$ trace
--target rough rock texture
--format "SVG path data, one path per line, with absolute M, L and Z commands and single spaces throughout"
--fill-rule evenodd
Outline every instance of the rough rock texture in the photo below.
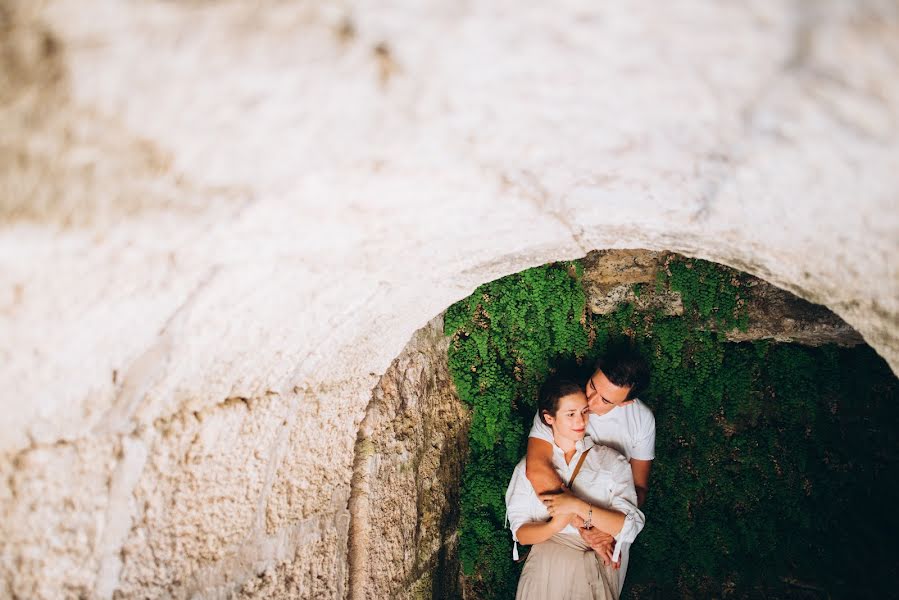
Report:
M 0 524 L 0 536 L 2 540 L 3 586 L 0 590 L 2 597 L 41 598 L 90 596 L 97 583 L 101 567 L 100 553 L 108 536 L 109 518 L 114 500 L 108 492 L 109 483 L 115 469 L 117 454 L 122 451 L 108 435 L 71 444 L 65 443 L 20 454 L 10 470 L 6 470 L 9 498 L 4 498 L 3 520 Z
M 836 312 L 895 367 L 899 366 L 899 213 L 896 209 L 899 163 L 899 9 L 889 0 L 746 1 L 499 3 L 380 1 L 355 3 L 114 0 L 0 0 L 0 390 L 0 476 L 0 597 L 224 597 L 241 589 L 289 589 L 300 598 L 344 598 L 348 593 L 349 507 L 357 434 L 377 382 L 416 330 L 485 281 L 550 261 L 583 256 L 594 249 L 643 248 L 697 256 L 741 269 Z
M 747 306 L 750 324 L 746 331 L 733 330 L 727 332 L 727 338 L 733 341 L 742 341 L 762 339 L 770 339 L 780 342 L 795 342 L 801 344 L 816 346 L 832 343 L 843 346 L 854 346 L 864 343 L 863 337 L 848 324 L 824 306 L 810 303 L 790 293 L 770 285 L 760 279 L 750 280 Z
M 372 391 L 372 396 L 357 436 L 349 503 L 349 540 L 323 536 L 314 544 L 304 543 L 299 554 L 274 567 L 267 568 L 242 586 L 237 596 L 245 598 L 312 598 L 333 593 L 333 585 L 339 585 L 337 596 L 355 599 L 459 598 L 459 567 L 456 532 L 459 515 L 459 483 L 467 449 L 468 412 L 456 395 L 448 372 L 447 355 L 448 339 L 443 334 L 443 320 L 441 315 L 415 334 Z M 280 486 L 293 504 L 309 486 L 286 478 L 288 485 Z M 346 562 L 327 565 L 330 545 L 347 546 Z M 273 498 L 282 497 L 276 488 Z
M 811 345 L 819 345 L 831 343 L 847 346 L 862 344 L 864 340 L 854 329 L 824 306 L 813 304 L 755 277 L 745 277 L 747 288 L 745 292 L 746 306 L 750 319 L 750 327 L 745 331 L 733 330 L 726 333 L 728 339 L 735 341 L 767 339 Z M 584 286 L 590 310 L 595 314 L 609 314 L 624 302 L 631 302 L 642 309 L 659 310 L 665 315 L 683 315 L 683 302 L 679 293 L 666 290 L 657 292 L 654 286 L 659 269 L 664 269 L 670 253 L 641 250 L 607 250 L 591 252 L 584 260 Z M 634 289 L 637 284 L 643 284 L 639 296 Z M 714 322 L 709 322 L 708 329 L 715 329 Z
M 459 568 L 456 533 L 459 515 L 459 488 L 462 468 L 467 455 L 468 411 L 456 395 L 448 369 L 447 357 L 448 339 L 443 334 L 443 320 L 440 316 L 414 335 L 410 343 L 390 367 L 374 390 L 356 444 L 351 511 L 349 562 L 351 599 L 412 598 L 459 598 Z
M 668 253 L 642 250 L 602 250 L 589 253 L 584 260 L 584 270 L 583 283 L 589 309 L 594 314 L 608 314 L 614 312 L 619 305 L 630 302 L 635 304 L 641 310 L 659 310 L 668 315 L 683 315 L 683 303 L 679 293 L 666 291 L 656 292 L 654 288 L 648 289 L 655 283 L 658 270 L 663 269 Z M 633 291 L 636 284 L 647 284 L 644 291 L 639 296 Z

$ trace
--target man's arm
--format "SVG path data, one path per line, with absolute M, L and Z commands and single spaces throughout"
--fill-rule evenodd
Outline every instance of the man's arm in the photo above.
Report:
M 526 475 L 537 494 L 541 494 L 560 490 L 563 482 L 552 465 L 552 447 L 550 443 L 534 437 L 529 437 L 526 458 Z
M 640 507 L 644 504 L 648 490 L 650 470 L 651 470 L 652 460 L 645 460 L 631 459 L 630 464 L 633 476 L 634 484 L 637 495 L 637 506 Z

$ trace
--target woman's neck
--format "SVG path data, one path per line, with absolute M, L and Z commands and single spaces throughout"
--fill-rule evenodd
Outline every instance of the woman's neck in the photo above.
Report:
M 554 440 L 556 444 L 563 452 L 566 464 L 570 462 L 576 451 L 576 444 L 574 441 L 554 435 Z

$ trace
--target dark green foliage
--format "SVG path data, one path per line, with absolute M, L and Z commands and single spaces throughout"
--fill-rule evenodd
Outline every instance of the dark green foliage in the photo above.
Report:
M 461 554 L 469 587 L 481 598 L 513 598 L 519 569 L 510 559 L 511 537 L 503 527 L 503 494 L 514 465 L 523 454 L 534 407 L 535 391 L 552 367 L 566 361 L 590 365 L 612 339 L 629 337 L 651 362 L 653 381 L 643 399 L 652 406 L 657 418 L 657 446 L 646 513 L 648 524 L 633 548 L 626 595 L 633 597 L 765 597 L 770 598 L 871 597 L 892 595 L 891 573 L 899 567 L 892 539 L 899 529 L 895 507 L 899 498 L 896 425 L 899 414 L 896 377 L 871 349 L 812 348 L 766 342 L 727 344 L 722 334 L 698 328 L 711 319 L 720 331 L 747 325 L 740 293 L 746 288 L 738 272 L 703 261 L 673 258 L 654 286 L 681 292 L 686 314 L 679 318 L 639 312 L 630 304 L 605 317 L 587 315 L 578 264 L 548 265 L 487 284 L 448 311 L 445 330 L 451 336 L 450 365 L 460 396 L 473 407 L 469 461 L 462 484 Z
M 580 267 L 572 263 L 562 263 L 535 268 L 482 286 L 470 297 L 450 307 L 446 315 L 446 332 L 453 336 L 450 348 L 450 368 L 461 398 L 472 407 L 469 459 L 463 480 L 461 496 L 461 556 L 464 572 L 479 598 L 513 598 L 519 569 L 512 561 L 509 532 L 504 529 L 504 493 L 514 466 L 524 454 L 527 432 L 536 407 L 536 391 L 548 373 L 552 361 L 561 356 L 583 356 L 589 347 L 585 297 L 580 282 Z

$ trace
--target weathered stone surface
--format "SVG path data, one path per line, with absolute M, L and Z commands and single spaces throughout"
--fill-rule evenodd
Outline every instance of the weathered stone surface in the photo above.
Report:
M 746 277 L 746 306 L 750 323 L 747 331 L 731 330 L 726 335 L 731 341 L 744 341 L 764 339 L 813 345 L 832 343 L 849 346 L 864 343 L 863 339 L 854 329 L 824 306 L 813 304 L 755 277 Z M 591 252 L 584 260 L 584 287 L 589 308 L 594 314 L 610 314 L 622 303 L 631 302 L 641 309 L 659 310 L 668 315 L 683 315 L 683 302 L 679 293 L 666 290 L 658 291 L 655 286 L 657 274 L 664 267 L 670 253 L 641 250 L 607 250 Z M 642 284 L 639 295 L 633 290 L 636 284 Z M 713 331 L 716 325 L 709 321 L 707 327 Z
M 826 307 L 808 302 L 761 280 L 750 281 L 749 299 L 747 303 L 750 324 L 747 331 L 732 330 L 727 332 L 727 338 L 733 341 L 744 341 L 762 339 L 770 339 L 780 342 L 792 342 L 816 346 L 831 343 L 846 346 L 852 346 L 865 343 L 860 334 Z
M 270 598 L 280 598 L 292 600 L 319 598 L 345 598 L 346 582 L 345 557 L 335 555 L 333 548 L 346 546 L 345 522 L 342 527 L 337 523 L 330 527 L 323 527 L 319 535 L 312 539 L 306 539 L 289 561 L 279 563 L 260 572 L 257 576 L 246 581 L 235 597 L 257 600 L 264 600 Z
M 459 568 L 456 540 L 459 512 L 459 484 L 467 450 L 468 411 L 457 397 L 448 371 L 447 358 L 448 339 L 443 334 L 443 318 L 439 317 L 417 333 L 383 376 L 375 389 L 357 438 L 354 466 L 349 555 L 351 599 L 409 598 L 456 598 L 459 594 L 458 582 Z
M 893 3 L 874 1 L 553 3 L 374 2 L 359 4 L 45 0 L 0 0 L 0 415 L 0 527 L 3 531 L 0 594 L 16 597 L 224 597 L 238 592 L 336 599 L 348 594 L 348 510 L 358 429 L 375 386 L 416 330 L 485 281 L 551 261 L 579 257 L 596 248 L 670 250 L 730 265 L 832 309 L 896 367 L 899 363 L 899 212 L 896 207 L 899 160 L 899 17 Z M 247 410 L 227 401 L 247 398 Z
M 683 315 L 683 304 L 679 294 L 666 291 L 657 292 L 654 288 L 657 273 L 664 265 L 667 253 L 642 250 L 609 250 L 591 252 L 584 258 L 584 272 L 583 283 L 589 309 L 595 314 L 608 314 L 615 311 L 618 306 L 624 303 L 633 303 L 641 310 L 659 310 L 668 315 Z M 635 284 L 645 284 L 645 291 L 638 296 L 634 292 Z
M 252 545 L 261 533 L 260 504 L 271 488 L 271 464 L 290 406 L 277 396 L 256 399 L 230 398 L 220 406 L 201 412 L 182 414 L 156 426 L 148 441 L 150 458 L 133 492 L 136 509 L 130 534 L 122 546 L 124 565 L 116 589 L 127 597 L 144 594 L 188 597 L 196 589 L 204 569 L 221 562 L 242 558 L 244 547 Z
M 110 506 L 110 484 L 121 448 L 110 438 L 97 438 L 72 444 L 67 443 L 23 452 L 3 470 L 9 489 L 2 502 L 2 519 L 0 523 L 0 573 L 2 580 L 0 592 L 4 598 L 73 598 L 93 596 L 101 564 L 99 553 L 108 523 L 108 513 Z

